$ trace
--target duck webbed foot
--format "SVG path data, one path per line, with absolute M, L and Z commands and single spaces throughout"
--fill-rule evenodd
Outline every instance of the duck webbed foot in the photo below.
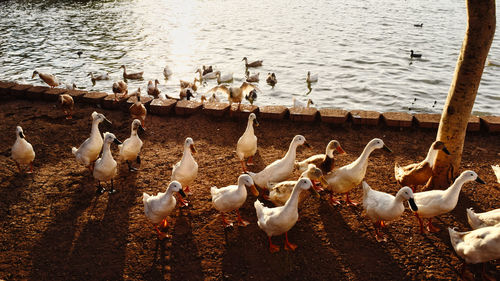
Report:
M 239 225 L 245 227 L 251 223 L 241 218 L 241 216 L 239 212 L 239 210 L 237 210 L 238 221 Z
M 269 243 L 269 249 L 271 253 L 275 253 L 279 251 L 280 249 L 281 248 L 277 245 L 273 244 L 270 236 L 268 237 Z
M 431 233 L 439 232 L 440 230 L 440 229 L 432 224 L 432 220 L 431 217 L 428 221 L 427 228 L 427 230 Z
M 288 239 L 287 232 L 285 234 L 285 243 L 284 247 L 286 251 L 287 250 L 295 251 L 295 250 L 297 247 L 297 245 L 290 243 Z

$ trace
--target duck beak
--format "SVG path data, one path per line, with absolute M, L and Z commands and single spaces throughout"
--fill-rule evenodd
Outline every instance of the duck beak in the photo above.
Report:
M 477 177 L 475 181 L 482 184 L 486 184 L 485 183 L 481 178 Z
M 443 147 L 442 151 L 448 155 L 450 155 L 450 153 L 446 147 Z
M 141 125 L 139 125 L 139 131 L 144 132 L 145 130 L 143 126 Z
M 23 132 L 19 132 L 19 137 L 24 139 L 25 137 L 25 136 Z
M 255 126 L 259 126 L 260 125 L 258 121 L 255 119 L 254 118 L 253 122 Z
M 340 147 L 342 146 L 338 146 L 337 148 L 336 146 L 336 151 L 337 149 L 338 153 L 342 154 L 346 154 L 346 152 Z
M 418 211 L 418 208 L 416 204 L 415 203 L 414 198 L 409 198 L 408 200 L 410 207 L 414 212 Z
M 181 189 L 177 192 L 183 197 L 187 197 L 186 196 L 185 192 Z
M 384 144 L 383 149 L 391 153 L 392 153 L 392 150 Z
M 303 143 L 305 144 L 304 145 L 309 148 L 311 148 L 311 146 L 307 141 Z
M 110 124 L 112 124 L 112 122 L 108 120 L 108 119 L 104 117 L 104 121 L 105 121 Z
M 195 145 L 190 145 L 190 149 L 193 154 L 196 154 L 196 150 L 194 146 Z
M 251 185 L 250 188 L 251 193 L 255 196 L 258 196 L 259 194 L 258 190 L 256 189 L 255 185 Z
M 118 145 L 122 144 L 122 142 L 115 138 L 113 142 Z
M 315 186 L 311 186 L 309 189 L 309 190 L 315 197 L 320 198 L 320 194 L 318 193 L 314 187 Z

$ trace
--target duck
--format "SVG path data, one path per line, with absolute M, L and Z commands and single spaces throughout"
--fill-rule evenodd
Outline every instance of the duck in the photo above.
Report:
M 482 228 L 483 227 L 492 226 L 496 225 L 500 223 L 500 208 L 486 212 L 480 213 L 475 213 L 472 208 L 467 208 L 469 209 L 466 209 L 468 221 L 470 226 L 474 229 Z
M 419 210 L 414 200 L 414 195 L 412 189 L 406 186 L 401 188 L 397 193 L 396 196 L 380 191 L 374 190 L 368 185 L 366 181 L 362 181 L 363 193 L 363 208 L 375 227 L 375 237 L 378 242 L 387 241 L 378 230 L 385 226 L 385 222 L 399 219 L 405 210 L 404 201 L 408 201 L 409 204 L 412 210 Z
M 450 154 L 445 145 L 442 141 L 435 141 L 430 147 L 426 157 L 422 162 L 406 165 L 408 166 L 401 167 L 395 162 L 394 170 L 395 176 L 397 183 L 403 186 L 410 186 L 414 192 L 417 185 L 425 185 L 433 174 L 432 170 L 437 157 L 439 151 L 442 151 L 448 155 Z
M 491 165 L 492 168 L 497 179 L 497 182 L 500 183 L 500 166 L 498 165 Z
M 130 73 L 130 74 L 126 72 L 126 67 L 125 65 L 121 65 L 120 68 L 123 68 L 123 78 L 125 79 L 138 80 L 142 80 L 143 78 L 143 73 L 145 72 Z
M 275 184 L 273 183 L 268 183 L 271 189 L 269 193 L 268 199 L 276 206 L 283 206 L 289 198 L 295 185 L 296 185 L 298 180 L 303 178 L 307 178 L 311 180 L 312 186 L 317 192 L 322 191 L 322 188 L 316 185 L 314 181 L 318 181 L 326 187 L 327 183 L 320 169 L 313 164 L 309 164 L 308 168 L 303 172 L 297 181 L 284 181 Z M 299 197 L 299 204 L 303 202 L 307 198 L 309 194 L 305 193 L 301 193 Z
M 15 163 L 20 173 L 23 173 L 23 168 L 22 170 L 21 165 L 29 165 L 30 169 L 29 173 L 33 173 L 33 162 L 35 158 L 35 152 L 31 143 L 26 140 L 23 130 L 21 126 L 16 126 L 16 140 L 13 145 L 11 149 L 11 156 Z
M 141 121 L 138 119 L 134 119 L 131 125 L 131 133 L 130 137 L 125 140 L 122 144 L 118 146 L 119 150 L 119 157 L 121 161 L 125 161 L 128 165 L 129 171 L 133 172 L 139 169 L 132 167 L 130 161 L 136 161 L 138 165 L 141 163 L 141 159 L 139 155 L 141 149 L 143 145 L 142 141 L 138 135 L 138 129 L 142 132 L 145 131 L 141 124 Z
M 164 232 L 168 225 L 167 217 L 174 209 L 176 205 L 176 199 L 173 192 L 178 192 L 182 197 L 186 197 L 181 184 L 177 181 L 173 181 L 169 183 L 169 184 L 165 192 L 161 192 L 154 196 L 143 192 L 143 198 L 144 212 L 147 219 L 152 223 L 153 223 L 159 239 L 162 240 L 169 236 Z
M 225 74 L 226 75 L 221 75 L 220 71 L 217 71 L 216 74 L 217 82 L 219 85 L 223 83 L 232 83 L 234 78 L 233 77 L 233 73 Z
M 211 103 L 216 102 L 220 102 L 220 98 L 216 95 L 214 94 L 216 93 L 212 93 L 212 95 L 207 99 L 205 95 L 201 95 L 201 98 L 200 98 L 202 102 L 207 102 Z
M 448 228 L 451 244 L 457 255 L 464 259 L 465 263 L 462 272 L 463 276 L 465 272 L 465 264 L 472 264 L 485 263 L 492 260 L 496 260 L 500 258 L 500 225 L 485 227 L 470 231 L 464 232 L 458 232 L 452 228 Z M 484 264 L 483 265 L 482 280 L 496 280 L 495 278 L 486 275 Z
M 410 50 L 410 58 L 421 58 L 422 56 L 422 54 L 414 53 L 414 51 L 412 50 Z
M 245 57 L 241 60 L 245 62 L 245 68 L 255 67 L 259 67 L 262 66 L 263 62 L 263 60 L 260 60 L 254 61 L 250 63 L 248 63 L 248 61 L 247 57 Z
M 153 86 L 153 81 L 151 80 L 148 81 L 147 91 L 148 95 L 150 95 L 154 97 L 154 98 L 158 98 L 160 94 L 160 90 L 158 88 L 158 84 L 160 84 L 158 80 L 156 79 L 155 78 L 154 84 Z
M 74 106 L 74 101 L 71 95 L 67 94 L 60 94 L 58 98 L 58 103 L 61 109 L 62 109 L 66 119 L 72 119 L 73 110 Z
M 412 26 L 417 27 L 421 27 L 419 28 L 423 27 L 423 23 L 419 23 L 421 24 L 415 24 Z
M 259 126 L 259 122 L 257 121 L 255 113 L 251 113 L 248 118 L 246 130 L 243 134 L 238 140 L 236 148 L 236 153 L 240 161 L 242 166 L 243 172 L 247 172 L 246 164 L 253 165 L 253 157 L 257 150 L 257 138 L 254 133 L 253 125 Z M 248 159 L 246 163 L 245 159 Z
M 204 73 L 201 69 L 197 69 L 195 73 L 199 73 L 199 79 L 198 79 L 200 83 L 204 81 L 205 80 L 216 79 L 218 72 L 220 75 L 220 72 L 218 71 L 215 72 L 211 71 L 204 74 L 202 73 Z
M 430 232 L 437 232 L 440 230 L 432 224 L 432 218 L 449 212 L 453 210 L 457 203 L 461 189 L 464 183 L 474 181 L 482 184 L 486 184 L 474 171 L 468 170 L 461 173 L 461 175 L 445 190 L 433 190 L 414 193 L 414 200 L 419 209 L 415 213 L 420 225 L 420 233 L 424 233 L 424 225 L 422 219 L 426 218 L 428 219 L 427 230 Z
M 277 79 L 275 73 L 268 73 L 268 78 L 267 76 L 266 82 L 267 84 L 273 87 L 277 84 Z
M 90 137 L 83 142 L 78 149 L 76 147 L 72 147 L 72 152 L 78 162 L 88 167 L 92 172 L 92 165 L 98 158 L 102 148 L 103 144 L 103 139 L 101 136 L 98 125 L 102 122 L 105 121 L 111 124 L 111 122 L 102 114 L 94 111 L 91 115 L 92 121 L 92 127 Z
M 196 92 L 197 90 L 196 82 L 199 80 L 196 78 L 194 78 L 194 81 L 192 83 L 187 81 L 182 80 L 178 80 L 180 81 L 180 88 L 182 89 L 187 88 L 191 88 L 192 90 Z
M 32 79 L 36 77 L 37 74 L 42 80 L 52 88 L 59 86 L 60 84 L 59 80 L 55 75 L 51 74 L 38 72 L 39 71 L 35 70 L 32 75 Z
M 255 89 L 251 91 L 245 95 L 245 98 L 252 106 L 253 104 L 257 98 L 257 90 Z
M 138 87 L 138 92 L 136 92 L 133 96 L 137 96 L 137 100 L 129 107 L 129 111 L 132 118 L 136 120 L 136 118 L 140 120 L 143 128 L 146 128 L 145 124 L 147 113 L 147 111 L 144 105 L 141 101 L 140 87 L 139 89 Z
M 293 107 L 300 108 L 308 108 L 312 105 L 310 104 L 314 104 L 314 102 L 310 99 L 307 100 L 307 104 L 305 104 L 298 100 L 294 97 L 292 97 Z
M 194 98 L 194 92 L 192 88 L 184 88 L 180 90 L 179 97 L 180 100 L 191 100 L 189 99 Z
M 70 90 L 76 90 L 77 88 L 76 83 L 66 83 L 64 84 L 65 88 L 65 89 Z
M 82 57 L 80 56 L 84 53 L 81 51 L 79 51 L 75 54 L 77 54 L 80 59 Z
M 342 148 L 340 144 L 337 140 L 332 140 L 327 144 L 325 154 L 317 154 L 310 157 L 300 162 L 295 161 L 295 167 L 301 172 L 305 171 L 308 167 L 309 164 L 313 164 L 317 167 L 321 169 L 322 173 L 326 175 L 334 169 L 334 162 L 333 153 L 335 150 L 340 154 L 347 154 Z
M 179 181 L 183 187 L 186 193 L 190 193 L 189 186 L 193 183 L 197 176 L 198 172 L 198 164 L 194 158 L 192 154 L 196 154 L 196 150 L 195 148 L 193 139 L 190 137 L 186 137 L 184 144 L 183 155 L 180 161 L 176 163 L 173 167 L 171 178 L 172 181 Z M 184 206 L 188 206 L 188 202 L 180 198 L 180 203 Z
M 305 137 L 301 135 L 295 135 L 290 144 L 287 152 L 284 157 L 275 161 L 267 166 L 261 171 L 258 173 L 248 172 L 254 181 L 255 185 L 262 189 L 269 189 L 268 184 L 270 182 L 280 182 L 285 180 L 290 177 L 294 169 L 294 163 L 296 156 L 296 150 L 298 146 L 303 145 L 310 147 L 310 146 L 307 142 Z
M 298 209 L 299 195 L 301 191 L 308 190 L 318 197 L 318 195 L 314 188 L 312 188 L 312 183 L 310 179 L 306 178 L 301 178 L 294 187 L 291 195 L 284 205 L 282 206 L 271 208 L 266 207 L 258 200 L 255 201 L 254 206 L 256 210 L 258 222 L 257 223 L 260 229 L 261 229 L 267 234 L 269 242 L 269 249 L 271 253 L 279 252 L 279 246 L 272 243 L 271 237 L 280 235 L 285 233 L 285 242 L 284 246 L 285 250 L 290 250 L 294 251 L 298 246 L 289 242 L 287 232 L 294 226 L 298 219 Z
M 114 82 L 112 86 L 112 90 L 115 95 L 115 101 L 118 101 L 118 97 L 119 98 L 124 98 L 128 93 L 128 87 L 127 83 L 121 80 L 120 81 Z M 122 95 L 119 97 L 118 96 L 120 94 Z
M 111 152 L 110 146 L 112 142 L 118 145 L 123 144 L 112 133 L 106 132 L 104 135 L 104 139 L 102 149 L 102 153 L 101 157 L 96 160 L 93 171 L 93 176 L 98 182 L 98 188 L 97 193 L 102 194 L 106 191 L 100 184 L 101 181 L 111 181 L 111 189 L 107 191 L 109 194 L 113 194 L 117 192 L 113 186 L 113 179 L 116 175 L 117 169 L 117 164 L 112 155 Z
M 209 73 L 213 72 L 213 68 L 210 64 L 207 68 L 204 64 L 202 67 L 203 71 L 202 70 L 202 75 L 205 75 Z
M 163 70 L 163 74 L 166 80 L 167 79 L 173 74 L 173 73 L 169 66 L 167 66 L 169 65 L 165 66 Z
M 250 75 L 250 73 L 247 69 L 245 73 L 246 81 L 247 82 L 254 83 L 258 83 L 259 81 L 259 77 L 260 73 L 255 73 L 257 74 Z
M 311 75 L 310 71 L 307 72 L 306 82 L 309 84 L 318 82 L 318 74 Z
M 111 79 L 110 78 L 109 73 L 105 73 L 96 75 L 93 74 L 93 72 L 88 72 L 90 73 L 86 76 L 90 76 L 91 77 L 91 81 L 94 87 L 96 85 L 96 81 L 107 80 Z
M 349 195 L 350 190 L 361 183 L 365 176 L 368 163 L 368 159 L 371 153 L 376 149 L 383 149 L 389 152 L 392 152 L 384 143 L 380 138 L 374 138 L 367 144 L 359 157 L 353 162 L 347 165 L 341 167 L 327 174 L 325 177 L 328 183 L 328 188 L 331 192 L 340 193 L 346 193 L 346 204 L 355 206 L 358 204 L 350 200 Z M 342 204 L 338 200 L 334 200 L 332 194 L 330 194 L 330 202 L 334 205 Z
M 243 82 L 240 87 L 228 87 L 224 85 L 220 85 L 213 88 L 206 93 L 207 96 L 211 95 L 212 93 L 215 94 L 218 92 L 220 92 L 228 95 L 228 99 L 230 106 L 234 103 L 238 103 L 238 110 L 239 108 L 244 96 L 248 95 L 251 92 L 255 90 L 256 91 L 260 91 L 259 88 L 247 82 Z
M 211 191 L 212 203 L 215 209 L 221 212 L 221 216 L 224 227 L 229 227 L 233 225 L 225 218 L 225 213 L 236 210 L 237 214 L 237 220 L 240 226 L 246 226 L 250 223 L 247 221 L 242 219 L 238 209 L 243 205 L 246 200 L 247 196 L 247 192 L 246 188 L 249 188 L 254 196 L 260 195 L 255 186 L 251 177 L 247 174 L 239 175 L 238 181 L 238 185 L 231 185 L 224 187 L 218 188 L 215 186 L 211 187 Z

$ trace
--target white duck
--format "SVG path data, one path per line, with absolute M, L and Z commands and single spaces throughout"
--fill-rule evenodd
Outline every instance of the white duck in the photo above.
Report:
M 299 195 L 301 191 L 309 189 L 313 193 L 317 194 L 312 187 L 312 183 L 307 177 L 299 180 L 293 189 L 292 194 L 284 206 L 272 208 L 265 207 L 259 200 L 255 201 L 254 206 L 256 210 L 258 220 L 257 225 L 267 234 L 269 241 L 269 248 L 271 253 L 279 251 L 279 246 L 272 243 L 271 237 L 285 233 L 285 250 L 295 250 L 297 246 L 289 242 L 288 239 L 287 232 L 294 226 L 298 219 L 298 209 Z
M 385 226 L 385 222 L 394 220 L 400 217 L 403 213 L 405 209 L 403 202 L 407 200 L 412 209 L 416 211 L 418 208 L 414 201 L 412 189 L 409 187 L 403 187 L 397 192 L 396 196 L 383 192 L 374 190 L 364 181 L 362 182 L 363 190 L 363 207 L 374 226 L 376 239 L 378 242 L 387 241 L 379 231 L 379 229 Z
M 261 171 L 259 173 L 247 172 L 252 178 L 257 186 L 262 189 L 268 189 L 268 182 L 280 182 L 286 180 L 292 173 L 294 168 L 294 164 L 296 156 L 296 150 L 299 145 L 305 145 L 308 147 L 310 147 L 306 140 L 304 136 L 300 135 L 296 135 L 293 139 L 286 154 L 283 158 L 277 160 L 267 166 Z
M 257 138 L 254 133 L 253 123 L 258 127 L 259 124 L 254 113 L 251 113 L 248 118 L 247 126 L 245 131 L 239 139 L 237 143 L 236 152 L 237 155 L 240 160 L 242 166 L 243 172 L 247 172 L 245 161 L 248 157 L 247 165 L 253 165 L 253 157 L 257 150 Z
M 173 74 L 173 73 L 169 66 L 167 66 L 169 65 L 165 66 L 163 70 L 163 74 L 166 80 L 167 79 Z
M 11 155 L 16 164 L 17 168 L 18 168 L 20 173 L 24 172 L 20 165 L 25 165 L 30 164 L 30 173 L 33 172 L 33 162 L 35 157 L 35 153 L 32 146 L 25 138 L 22 127 L 18 126 L 16 128 L 16 140 L 11 149 Z
M 113 194 L 117 192 L 113 186 L 113 179 L 116 175 L 117 169 L 117 164 L 112 155 L 111 152 L 110 146 L 113 141 L 116 144 L 123 144 L 112 133 L 106 132 L 104 135 L 104 141 L 102 149 L 102 153 L 101 157 L 96 160 L 95 165 L 93 171 L 93 176 L 98 182 L 98 187 L 97 194 L 104 194 L 105 189 L 101 187 L 100 181 L 111 181 L 111 188 L 108 192 L 109 194 Z
M 110 78 L 109 73 L 106 73 L 94 75 L 92 72 L 88 72 L 90 73 L 86 76 L 90 76 L 93 86 L 95 86 L 97 80 L 98 81 L 105 80 L 109 80 Z
M 233 225 L 225 217 L 224 213 L 236 210 L 238 218 L 238 223 L 242 226 L 246 226 L 250 223 L 242 219 L 238 209 L 243 205 L 246 200 L 247 196 L 247 192 L 246 188 L 248 187 L 252 193 L 256 196 L 260 195 L 259 194 L 255 187 L 253 181 L 249 175 L 244 174 L 239 176 L 238 181 L 238 185 L 232 185 L 224 187 L 218 188 L 214 186 L 210 188 L 211 190 L 212 201 L 214 208 L 221 212 L 221 217 L 223 221 L 225 228 Z
M 302 102 L 298 100 L 294 97 L 292 97 L 292 99 L 293 107 L 302 108 L 309 108 L 311 104 L 314 104 L 314 102 L 310 99 L 307 100 L 307 104 L 305 104 Z
M 308 84 L 318 82 L 318 74 L 315 74 L 311 75 L 310 71 L 308 71 L 306 79 L 306 81 Z
M 184 192 L 180 183 L 176 181 L 172 181 L 165 192 L 161 192 L 154 196 L 148 194 L 144 192 L 143 197 L 144 212 L 149 221 L 154 224 L 159 238 L 160 240 L 168 236 L 163 231 L 168 226 L 167 217 L 172 211 L 175 207 L 176 203 L 176 199 L 173 195 L 174 192 L 178 192 L 181 196 L 185 197 L 186 196 Z M 158 227 L 160 226 L 161 230 Z
M 221 75 L 220 71 L 216 71 L 216 75 L 217 81 L 218 84 L 227 83 L 232 83 L 233 81 L 233 73 L 229 73 L 227 74 Z
M 92 118 L 92 127 L 90 137 L 83 142 L 78 149 L 76 147 L 72 147 L 72 152 L 75 156 L 77 161 L 78 162 L 88 167 L 92 170 L 92 165 L 94 161 L 98 158 L 102 148 L 103 144 L 103 139 L 99 130 L 98 126 L 101 122 L 106 121 L 111 124 L 111 122 L 102 114 L 98 113 L 94 111 L 91 116 Z
M 329 173 L 325 177 L 328 183 L 328 189 L 336 193 L 346 193 L 346 204 L 357 205 L 357 202 L 352 202 L 349 198 L 349 191 L 361 183 L 365 176 L 368 164 L 368 159 L 371 153 L 376 149 L 384 149 L 390 152 L 392 152 L 384 143 L 381 139 L 375 138 L 368 143 L 359 157 L 353 162 Z M 330 202 L 335 205 L 341 204 L 339 200 L 334 200 L 332 194 L 330 194 Z
M 472 231 L 464 232 L 458 232 L 451 228 L 448 228 L 450 237 L 451 243 L 457 255 L 464 259 L 466 264 L 472 264 L 483 263 L 500 258 L 500 226 L 492 226 L 480 228 Z M 484 265 L 483 266 L 483 280 L 497 280 L 485 274 Z
M 496 225 L 500 223 L 500 208 L 486 212 L 480 213 L 475 213 L 472 208 L 469 208 L 465 211 L 467 211 L 467 216 L 469 224 L 473 229 L 476 229 L 484 227 L 492 226 Z
M 491 165 L 492 168 L 497 179 L 497 182 L 500 183 L 500 166 L 498 165 Z
M 283 206 L 290 197 L 294 187 L 299 179 L 305 178 L 309 178 L 313 184 L 313 188 L 320 192 L 323 188 L 316 186 L 315 181 L 319 181 L 322 185 L 326 186 L 327 183 L 323 175 L 322 171 L 313 164 L 309 164 L 308 169 L 302 173 L 297 181 L 285 181 L 276 184 L 268 183 L 271 189 L 269 193 L 269 200 L 276 206 Z M 308 195 L 302 193 L 299 197 L 299 203 L 303 202 L 308 196 Z
M 60 81 L 59 80 L 55 75 L 51 74 L 38 72 L 39 71 L 35 70 L 32 75 L 32 80 L 37 75 L 47 84 L 52 88 L 56 87 L 60 85 Z
M 342 148 L 340 144 L 337 140 L 332 140 L 327 144 L 325 154 L 320 154 L 314 155 L 300 162 L 295 161 L 295 165 L 299 171 L 299 172 L 303 172 L 307 169 L 309 164 L 313 164 L 319 168 L 325 175 L 330 172 L 334 169 L 334 162 L 333 153 L 335 149 L 340 154 L 345 154 L 345 152 Z
M 433 217 L 447 213 L 453 210 L 456 206 L 462 186 L 465 182 L 475 181 L 484 185 L 485 181 L 481 180 L 475 172 L 468 170 L 463 172 L 455 181 L 452 185 L 445 190 L 433 190 L 415 193 L 414 198 L 415 202 L 418 207 L 418 211 L 415 212 L 420 225 L 420 232 L 423 234 L 424 230 L 422 218 L 428 218 L 428 223 L 427 228 L 429 232 L 436 232 L 440 230 L 433 225 L 432 224 L 432 219 Z
M 172 181 L 179 181 L 184 188 L 186 193 L 190 192 L 189 187 L 194 181 L 197 175 L 198 171 L 198 164 L 194 159 L 192 154 L 196 154 L 196 150 L 194 146 L 194 142 L 192 138 L 188 137 L 185 141 L 184 146 L 183 155 L 180 161 L 176 163 L 173 167 L 171 178 Z M 181 203 L 186 207 L 189 203 L 180 198 Z
M 203 75 L 202 73 L 203 73 L 201 69 L 198 68 L 195 73 L 199 73 L 199 81 L 200 83 L 204 81 L 205 80 L 216 79 L 218 73 L 220 76 L 220 71 L 210 72 L 207 73 Z
M 119 150 L 119 156 L 121 161 L 126 161 L 127 165 L 128 165 L 129 171 L 137 171 L 137 169 L 131 166 L 130 161 L 136 161 L 139 165 L 141 161 L 139 154 L 143 144 L 142 140 L 138 137 L 138 130 L 143 132 L 144 130 L 139 119 L 134 119 L 131 125 L 131 133 L 130 137 L 125 140 L 122 144 L 118 146 Z

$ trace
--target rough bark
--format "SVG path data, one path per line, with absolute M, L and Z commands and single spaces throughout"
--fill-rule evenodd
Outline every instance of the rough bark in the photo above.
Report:
M 443 141 L 452 155 L 448 156 L 442 152 L 439 152 L 434 168 L 433 175 L 427 184 L 427 188 L 434 189 L 442 189 L 448 187 L 454 178 L 458 175 L 468 122 L 474 103 L 486 60 L 494 36 L 496 23 L 495 0 L 467 0 L 467 11 L 468 21 L 466 33 L 458 60 L 456 66 L 455 72 L 443 110 L 437 135 L 437 140 Z

